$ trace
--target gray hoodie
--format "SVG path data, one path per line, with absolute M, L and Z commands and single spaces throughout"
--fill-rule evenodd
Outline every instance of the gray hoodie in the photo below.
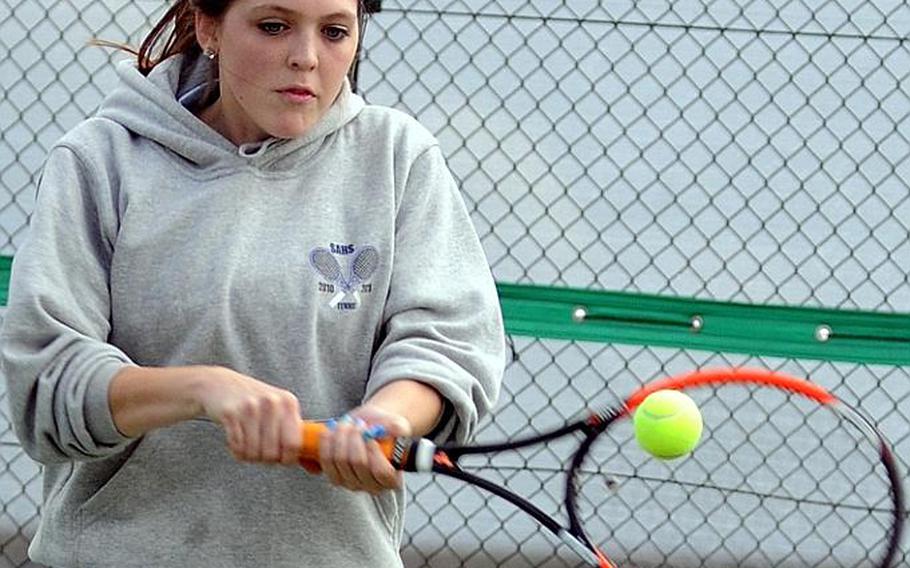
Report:
M 299 399 L 306 419 L 340 415 L 392 380 L 415 377 L 437 388 L 452 412 L 439 438 L 465 440 L 498 395 L 504 356 L 502 323 L 494 284 L 476 234 L 436 140 L 412 118 L 390 109 L 367 105 L 346 86 L 325 118 L 303 137 L 237 148 L 198 119 L 176 99 L 199 84 L 205 60 L 185 65 L 179 56 L 157 67 L 146 79 L 129 63 L 119 65 L 120 85 L 107 98 L 97 115 L 74 128 L 51 150 L 40 184 L 28 239 L 15 256 L 9 304 L 0 341 L 0 356 L 15 429 L 27 454 L 45 465 L 43 519 L 29 551 L 35 561 L 59 567 L 197 566 L 216 567 L 399 567 L 404 492 L 387 492 L 377 497 L 346 491 L 300 469 L 241 464 L 230 458 L 219 426 L 195 419 L 130 440 L 115 428 L 106 397 L 111 377 L 124 365 L 220 364 L 292 391 Z

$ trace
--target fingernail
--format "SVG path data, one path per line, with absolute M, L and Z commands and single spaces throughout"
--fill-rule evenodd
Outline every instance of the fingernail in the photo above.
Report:
M 364 440 L 370 440 L 385 437 L 387 433 L 387 431 L 385 427 L 381 425 L 374 425 L 368 429 L 363 432 L 363 436 Z

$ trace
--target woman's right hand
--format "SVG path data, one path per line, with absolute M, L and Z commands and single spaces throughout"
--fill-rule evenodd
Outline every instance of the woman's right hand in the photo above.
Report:
M 300 416 L 299 400 L 291 392 L 223 367 L 205 367 L 205 377 L 197 391 L 197 399 L 205 415 L 222 426 L 226 434 L 228 448 L 237 460 L 248 462 L 290 465 L 297 465 L 301 442 L 299 426 Z

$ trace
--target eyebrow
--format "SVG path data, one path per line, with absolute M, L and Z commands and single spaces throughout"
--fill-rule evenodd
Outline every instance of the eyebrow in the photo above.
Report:
M 253 8 L 253 12 L 268 11 L 272 11 L 281 13 L 290 16 L 299 16 L 300 12 L 297 11 L 278 4 L 261 4 L 263 5 L 258 5 Z M 356 14 L 350 11 L 341 10 L 329 14 L 323 15 L 320 19 L 327 20 L 344 19 L 353 22 L 357 21 Z

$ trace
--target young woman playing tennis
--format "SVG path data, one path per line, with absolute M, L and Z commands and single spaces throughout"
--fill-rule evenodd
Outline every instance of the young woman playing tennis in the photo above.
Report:
M 93 117 L 74 128 L 51 150 L 39 187 L 28 239 L 16 255 L 0 353 L 16 433 L 28 454 L 45 466 L 42 520 L 29 552 L 35 561 L 55 567 L 264 566 L 398 567 L 404 503 L 401 478 L 362 431 L 378 425 L 396 436 L 430 435 L 440 440 L 466 440 L 498 394 L 504 358 L 502 324 L 495 288 L 476 234 L 436 140 L 405 114 L 367 104 L 351 90 L 347 75 L 355 60 L 364 14 L 357 0 L 179 0 L 138 49 L 138 59 L 118 65 L 120 83 Z M 298 467 L 299 420 L 346 416 L 323 440 L 319 463 Z

